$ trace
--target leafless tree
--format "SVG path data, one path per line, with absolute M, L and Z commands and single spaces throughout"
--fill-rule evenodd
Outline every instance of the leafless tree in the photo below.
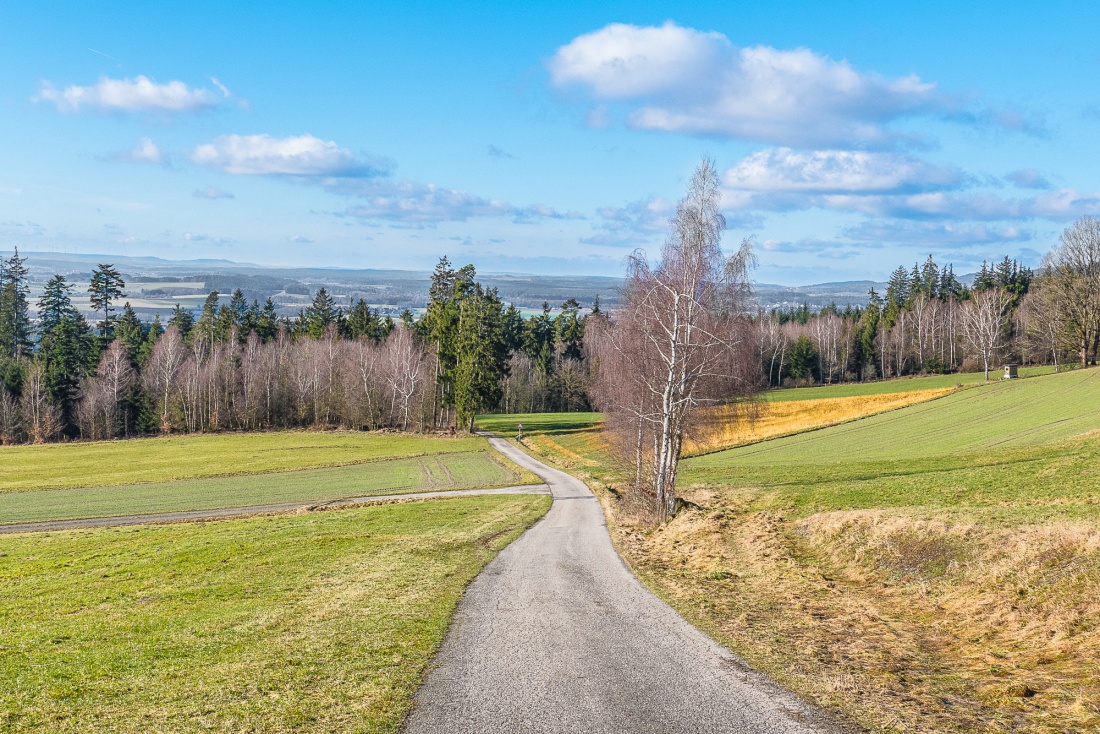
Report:
M 187 356 L 187 350 L 176 326 L 171 326 L 156 341 L 143 374 L 147 389 L 155 396 L 160 404 L 161 422 L 161 432 L 168 433 L 172 428 L 170 417 L 172 396 L 180 370 Z
M 44 366 L 37 362 L 31 362 L 24 380 L 21 399 L 21 410 L 25 429 L 33 443 L 44 443 L 56 437 L 62 429 L 61 412 L 48 395 L 47 383 Z
M 752 362 L 753 344 L 744 310 L 748 291 L 747 273 L 752 258 L 751 243 L 746 240 L 736 254 L 728 258 L 721 250 L 720 241 L 725 222 L 719 210 L 719 175 L 712 161 L 704 159 L 693 175 L 687 196 L 680 202 L 659 261 L 652 264 L 643 252 L 635 252 L 629 260 L 623 306 L 612 324 L 606 343 L 621 356 L 631 358 L 631 368 L 615 374 L 613 378 L 634 382 L 635 389 L 623 391 L 626 400 L 615 401 L 609 409 L 629 412 L 652 426 L 652 483 L 658 518 L 665 521 L 676 511 L 676 479 L 684 431 L 693 410 L 702 405 L 749 392 L 756 386 L 746 365 Z
M 1074 343 L 1082 366 L 1096 360 L 1097 347 L 1100 342 L 1100 220 L 1087 216 L 1079 219 L 1061 234 L 1060 245 L 1051 250 L 1043 259 L 1043 267 L 1047 270 L 1043 280 L 1054 307 L 1059 314 L 1067 338 Z
M 1011 295 L 999 288 L 989 288 L 972 295 L 971 299 L 963 305 L 962 313 L 964 332 L 967 342 L 974 350 L 984 365 L 985 379 L 989 379 L 990 365 L 996 353 L 1004 346 L 1006 329 L 1007 310 L 1012 301 Z

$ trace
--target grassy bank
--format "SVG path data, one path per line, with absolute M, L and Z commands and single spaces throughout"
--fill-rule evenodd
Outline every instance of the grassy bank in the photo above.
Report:
M 1100 437 L 1087 433 L 1100 426 L 1100 372 L 1089 370 L 962 390 L 939 399 L 846 424 L 686 460 L 679 482 L 688 503 L 672 523 L 657 529 L 635 521 L 626 502 L 627 482 L 608 456 L 595 419 L 546 417 L 541 425 L 533 422 L 525 446 L 587 479 L 602 494 L 616 546 L 642 579 L 684 616 L 785 685 L 875 732 L 1055 732 L 1100 730 L 1100 474 Z
M 54 731 L 177 732 L 184 731 L 397 731 L 434 649 L 440 644 L 463 588 L 498 550 L 544 513 L 551 500 L 541 496 L 494 496 L 442 500 L 320 513 L 207 523 L 0 537 L 0 731 Z

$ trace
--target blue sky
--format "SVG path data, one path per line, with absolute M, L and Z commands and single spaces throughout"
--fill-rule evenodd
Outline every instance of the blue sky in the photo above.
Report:
M 755 235 L 761 281 L 789 284 L 885 277 L 893 267 L 932 255 L 966 273 L 987 257 L 1014 256 L 1033 266 L 1075 217 L 1100 213 L 1100 55 L 1093 38 L 1100 12 L 1096 4 L 952 3 L 579 3 L 532 9 L 515 4 L 215 3 L 157 4 L 35 2 L 0 12 L 0 248 L 227 259 L 265 264 L 428 269 L 442 253 L 489 271 L 619 275 L 632 248 L 656 250 L 691 169 L 709 155 L 723 173 L 728 246 Z

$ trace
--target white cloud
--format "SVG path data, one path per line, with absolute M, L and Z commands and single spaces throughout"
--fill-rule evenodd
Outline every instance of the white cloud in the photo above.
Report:
M 295 235 L 287 238 L 287 242 L 298 244 L 311 244 L 315 241 L 301 235 Z
M 617 102 L 625 105 L 628 124 L 634 128 L 719 136 L 801 147 L 886 147 L 910 138 L 887 127 L 894 120 L 916 115 L 958 115 L 960 105 L 915 75 L 893 78 L 854 69 L 847 61 L 836 61 L 805 48 L 781 50 L 765 46 L 736 48 L 724 34 L 694 30 L 669 22 L 657 28 L 616 23 L 578 37 L 559 49 L 549 63 L 553 83 L 560 88 L 581 87 L 598 103 Z
M 193 196 L 197 198 L 214 199 L 231 199 L 235 198 L 234 194 L 212 186 L 208 186 L 201 189 L 198 189 L 193 192 Z
M 1038 218 L 1059 222 L 1068 221 L 1083 215 L 1100 215 L 1100 193 L 1087 194 L 1071 189 L 1059 189 L 1044 192 L 1031 197 L 1015 198 L 1005 197 L 989 192 L 962 194 L 955 192 L 932 192 L 909 195 L 869 196 L 829 195 L 818 198 L 814 204 L 825 208 L 863 213 L 871 216 L 913 219 L 972 221 L 1023 220 Z
M 275 138 L 269 135 L 241 135 L 232 134 L 220 136 L 211 142 L 197 146 L 192 153 L 192 161 L 225 173 L 241 175 L 274 175 L 308 177 L 330 176 L 345 177 L 366 177 L 384 175 L 385 167 L 375 162 L 361 161 L 350 151 L 337 145 L 334 141 L 325 141 L 308 134 L 283 138 Z
M 39 93 L 33 100 L 52 102 L 60 110 L 66 112 L 76 112 L 85 107 L 109 111 L 174 113 L 198 111 L 215 107 L 220 104 L 222 98 L 211 90 L 188 87 L 184 82 L 175 81 L 159 84 L 145 76 L 140 75 L 132 79 L 114 79 L 103 77 L 94 86 L 71 86 L 58 90 L 48 83 L 44 83 Z
M 111 160 L 140 163 L 162 164 L 165 163 L 165 156 L 159 147 L 149 138 L 147 137 L 141 139 L 138 145 L 132 150 L 115 153 L 110 156 Z
M 184 239 L 189 242 L 220 246 L 232 244 L 236 244 L 236 240 L 229 238 L 212 236 L 204 234 L 192 233 L 188 232 L 184 234 Z
M 420 226 L 445 221 L 465 221 L 471 217 L 516 216 L 522 211 L 504 201 L 484 198 L 469 192 L 442 187 L 432 184 L 420 184 L 409 182 L 387 181 L 360 181 L 350 189 L 333 182 L 330 189 L 344 193 L 352 193 L 364 199 L 363 203 L 350 208 L 344 213 L 360 219 L 397 221 L 414 226 Z
M 799 152 L 786 148 L 771 148 L 754 153 L 727 170 L 723 178 L 726 187 L 737 191 L 760 192 L 804 192 L 813 193 L 926 191 L 960 186 L 965 177 L 957 169 L 935 166 L 912 157 L 893 153 L 835 150 Z
M 1045 179 L 1040 172 L 1034 169 L 1021 169 L 1008 174 L 1004 177 L 1018 188 L 1043 190 L 1052 188 L 1051 184 Z
M 993 225 L 988 223 L 952 222 L 918 222 L 902 220 L 877 220 L 863 222 L 843 229 L 842 234 L 847 238 L 863 242 L 930 246 L 935 247 L 964 247 L 976 245 L 1032 241 L 1035 233 L 1016 224 Z

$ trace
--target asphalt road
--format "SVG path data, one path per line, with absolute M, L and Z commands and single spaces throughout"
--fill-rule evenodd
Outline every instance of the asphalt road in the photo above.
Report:
M 283 513 L 306 510 L 335 509 L 380 502 L 429 499 L 461 496 L 495 494 L 545 494 L 550 492 L 545 485 L 529 485 L 490 489 L 447 490 L 443 491 L 357 497 L 319 502 L 295 502 L 185 511 L 177 511 L 158 513 L 0 524 L 0 534 L 55 531 L 102 527 L 110 527 L 234 518 L 263 514 Z
M 502 439 L 490 439 L 493 446 L 515 462 L 539 474 L 550 487 L 555 501 L 547 515 L 490 563 L 469 587 L 406 724 L 406 734 L 520 732 L 610 732 L 671 733 L 742 732 L 785 734 L 844 731 L 822 713 L 753 671 L 728 651 L 697 630 L 641 585 L 613 549 L 599 502 L 581 481 L 537 461 Z

